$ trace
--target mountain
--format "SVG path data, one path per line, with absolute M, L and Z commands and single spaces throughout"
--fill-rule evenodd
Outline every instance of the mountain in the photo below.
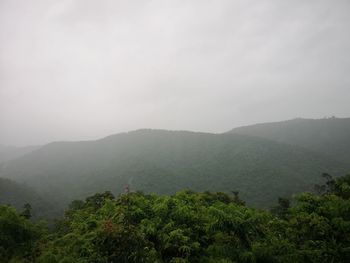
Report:
M 250 204 L 260 207 L 266 207 L 274 204 L 279 196 L 288 196 L 298 192 L 312 189 L 314 184 L 320 182 L 320 174 L 326 172 L 336 175 L 343 175 L 348 171 L 341 162 L 298 146 L 289 145 L 261 138 L 238 134 L 214 134 L 179 131 L 149 130 L 141 130 L 132 132 L 114 135 L 95 141 L 69 142 L 57 142 L 46 145 L 37 150 L 10 162 L 1 168 L 0 176 L 14 179 L 27 184 L 48 198 L 58 200 L 64 204 L 76 198 L 82 198 L 97 192 L 108 190 L 118 193 L 122 192 L 125 185 L 129 184 L 132 190 L 137 190 L 162 194 L 169 194 L 187 188 L 199 191 L 240 191 L 240 196 Z
M 33 211 L 33 218 L 46 218 L 54 217 L 52 203 L 40 196 L 36 191 L 29 187 L 24 184 L 21 184 L 9 179 L 0 178 L 0 204 L 5 204 L 12 205 L 20 211 L 26 203 L 31 204 Z M 56 210 L 55 213 L 59 213 Z
M 15 159 L 20 157 L 31 152 L 36 150 L 40 148 L 40 146 L 34 146 L 20 147 L 8 146 L 0 145 L 0 163 L 1 163 Z
M 270 123 L 265 123 L 242 127 L 231 130 L 230 133 L 241 134 L 260 137 L 282 143 L 286 143 L 292 145 L 300 146 L 316 152 L 322 153 L 340 161 L 350 164 L 350 118 L 334 118 L 314 119 L 302 119 L 300 118 L 292 120 Z

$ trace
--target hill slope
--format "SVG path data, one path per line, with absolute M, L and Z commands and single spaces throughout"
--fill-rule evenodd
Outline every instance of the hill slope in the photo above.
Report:
M 18 183 L 10 179 L 0 178 L 0 204 L 6 204 L 11 205 L 15 207 L 20 211 L 26 203 L 30 203 L 33 209 L 33 214 L 34 218 L 49 218 L 55 216 L 54 212 L 55 208 L 52 205 L 48 200 L 44 200 L 39 194 L 29 187 L 23 184 Z
M 161 193 L 174 193 L 185 188 L 201 191 L 209 190 L 214 191 L 228 191 L 239 190 L 243 199 L 256 206 L 268 206 L 274 203 L 278 196 L 287 196 L 294 193 L 311 189 L 314 183 L 319 181 L 321 173 L 328 172 L 337 175 L 341 175 L 347 172 L 340 162 L 325 157 L 302 148 L 283 144 L 260 138 L 236 134 L 213 134 L 173 131 L 151 130 L 141 130 L 133 132 L 115 135 L 97 141 L 52 143 L 19 159 L 9 162 L 0 171 L 0 175 L 18 180 L 32 186 L 41 193 L 67 202 L 72 199 L 84 197 L 98 191 L 111 190 L 116 193 L 121 192 L 127 183 L 131 184 L 131 189 Z
M 241 134 L 260 137 L 283 143 L 286 143 L 299 146 L 331 156 L 331 157 L 350 164 L 350 118 L 329 118 L 327 119 L 297 119 L 286 121 L 270 123 L 265 123 L 242 127 L 231 130 L 230 133 Z

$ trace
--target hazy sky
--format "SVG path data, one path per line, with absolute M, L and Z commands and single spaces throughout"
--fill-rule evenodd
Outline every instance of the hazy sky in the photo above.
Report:
M 196 0 L 123 1 L 111 0 L 0 0 L 0 144 L 12 144 L 17 145 L 40 144 L 56 140 L 74 140 L 93 139 L 120 132 L 141 128 L 157 128 L 217 132 L 223 132 L 239 125 L 301 117 L 321 118 L 327 116 L 350 117 L 350 0 L 295 0 L 291 1 L 271 0 L 212 1 Z

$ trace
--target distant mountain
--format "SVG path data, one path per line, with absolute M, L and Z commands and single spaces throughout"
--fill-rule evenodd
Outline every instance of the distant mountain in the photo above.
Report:
M 316 152 L 318 152 L 344 162 L 350 165 L 350 118 L 334 118 L 314 119 L 297 119 L 279 122 L 269 123 L 265 123 L 242 127 L 231 130 L 230 133 L 241 134 L 259 137 L 272 140 L 277 142 L 300 146 Z
M 8 204 L 16 207 L 20 212 L 26 202 L 27 203 L 31 204 L 33 211 L 33 218 L 49 218 L 54 216 L 52 211 L 55 210 L 54 205 L 39 195 L 36 191 L 29 187 L 23 184 L 18 183 L 10 179 L 0 178 L 0 204 Z M 55 213 L 59 213 L 56 210 Z
M 261 138 L 231 133 L 223 134 L 214 134 L 179 131 L 149 130 L 140 130 L 133 132 L 114 135 L 97 141 L 73 142 L 62 142 L 52 143 L 8 163 L 0 169 L 0 176 L 15 179 L 31 186 L 42 195 L 60 200 L 64 203 L 76 198 L 81 198 L 99 191 L 111 190 L 115 193 L 121 193 L 126 184 L 130 184 L 133 191 L 138 190 L 163 194 L 174 193 L 185 188 L 202 191 L 232 191 L 239 190 L 241 197 L 253 205 L 261 207 L 266 207 L 274 204 L 279 196 L 288 196 L 294 193 L 312 189 L 314 184 L 320 182 L 320 174 L 326 172 L 336 175 L 342 175 L 348 172 L 342 162 L 300 147 L 284 144 Z
M 1 163 L 15 159 L 20 157 L 31 152 L 40 148 L 40 146 L 34 146 L 20 147 L 8 146 L 0 145 L 0 163 Z

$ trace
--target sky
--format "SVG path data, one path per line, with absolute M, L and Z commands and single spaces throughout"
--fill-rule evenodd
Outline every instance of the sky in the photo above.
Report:
M 241 125 L 290 119 L 298 117 L 311 118 L 322 118 L 327 116 L 350 117 L 350 0 L 295 0 L 291 1 L 269 0 L 158 0 L 154 1 L 84 0 L 0 0 L 0 144 L 20 146 L 42 144 L 53 141 L 97 139 L 111 134 L 144 128 L 199 131 L 220 133 Z

